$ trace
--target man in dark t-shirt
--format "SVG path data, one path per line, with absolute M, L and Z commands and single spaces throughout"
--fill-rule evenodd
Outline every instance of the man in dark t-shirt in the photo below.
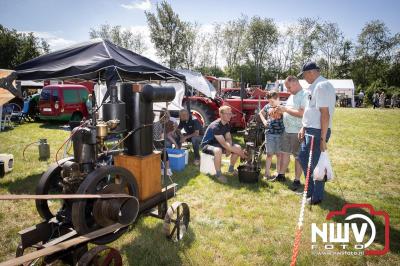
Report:
M 191 142 L 193 146 L 194 154 L 194 163 L 195 165 L 199 165 L 200 156 L 199 151 L 200 144 L 202 139 L 202 136 L 200 136 L 202 127 L 199 121 L 197 119 L 189 117 L 189 113 L 186 109 L 182 109 L 179 113 L 180 121 L 178 128 L 180 130 L 184 129 L 185 133 L 181 135 L 179 140 L 179 145 L 187 141 Z
M 232 143 L 232 138 L 230 132 L 230 127 L 229 123 L 232 116 L 231 108 L 228 106 L 223 106 L 219 108 L 219 112 L 220 118 L 212 122 L 208 127 L 203 138 L 201 145 L 202 151 L 206 153 L 210 153 L 214 155 L 214 163 L 216 171 L 216 176 L 219 181 L 225 183 L 228 181 L 221 173 L 221 165 L 222 155 L 224 152 L 227 156 L 231 156 L 229 169 L 228 172 L 233 173 L 234 171 L 234 166 L 236 162 L 239 157 L 246 158 L 246 156 L 244 152 L 239 145 Z

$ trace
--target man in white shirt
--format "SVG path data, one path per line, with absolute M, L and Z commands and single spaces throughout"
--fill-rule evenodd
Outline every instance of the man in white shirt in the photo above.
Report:
M 320 69 L 315 62 L 309 62 L 303 65 L 302 72 L 298 75 L 303 75 L 304 79 L 311 85 L 307 90 L 308 96 L 308 100 L 305 107 L 302 122 L 303 126 L 299 133 L 299 138 L 302 142 L 299 155 L 299 159 L 305 176 L 306 176 L 311 145 L 311 136 L 314 136 L 313 150 L 307 196 L 307 202 L 310 204 L 319 204 L 323 199 L 325 181 L 313 180 L 313 171 L 318 162 L 321 152 L 327 151 L 327 143 L 330 137 L 336 97 L 335 90 L 331 83 L 325 78 L 320 75 Z

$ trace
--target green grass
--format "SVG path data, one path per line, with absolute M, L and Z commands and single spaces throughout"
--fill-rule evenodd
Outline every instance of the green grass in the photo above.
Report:
M 328 148 L 337 180 L 326 185 L 326 199 L 321 205 L 305 210 L 305 223 L 297 265 L 400 265 L 400 140 L 400 110 L 344 109 L 338 108 L 335 115 L 332 135 Z M 190 205 L 191 215 L 190 229 L 184 240 L 178 243 L 173 243 L 165 239 L 161 233 L 162 221 L 149 217 L 144 217 L 139 220 L 134 229 L 110 245 L 120 250 L 126 265 L 289 265 L 291 257 L 294 235 L 300 204 L 300 197 L 289 190 L 290 181 L 280 183 L 247 185 L 239 183 L 236 177 L 228 176 L 229 180 L 228 184 L 217 183 L 213 178 L 199 173 L 195 166 L 190 165 L 182 172 L 174 174 L 173 178 L 179 185 L 178 195 L 174 200 L 185 201 Z M 360 203 L 370 203 L 378 210 L 384 210 L 390 214 L 390 238 L 391 252 L 384 256 L 322 256 L 312 255 L 310 248 L 311 240 L 310 226 L 311 222 L 323 223 L 329 211 L 340 209 L 345 202 Z M 39 123 L 26 124 L 12 130 L 0 133 L 0 153 L 12 153 L 15 157 L 15 169 L 0 180 L 0 193 L 34 193 L 36 182 L 54 159 L 55 152 L 69 133 L 61 130 L 56 126 L 48 128 Z M 11 258 L 19 241 L 17 232 L 40 221 L 35 209 L 33 201 L 0 202 L 0 261 Z M 22 150 L 24 146 L 43 137 L 47 138 L 50 144 L 52 157 L 47 163 L 38 161 L 37 147 L 28 148 L 27 161 L 22 160 Z M 379 233 L 383 229 L 382 220 L 375 219 Z M 377 248 L 382 248 L 383 238 L 378 238 Z M 293 176 L 293 161 L 290 166 L 289 176 Z

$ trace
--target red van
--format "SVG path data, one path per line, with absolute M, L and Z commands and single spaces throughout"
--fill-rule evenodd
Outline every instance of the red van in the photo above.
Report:
M 81 85 L 63 84 L 65 85 L 57 84 L 46 86 L 42 89 L 39 100 L 39 109 L 40 113 L 39 117 L 44 120 L 51 120 L 74 121 L 80 121 L 84 117 L 88 117 L 88 113 L 86 105 L 86 101 L 88 97 L 89 91 L 85 86 Z

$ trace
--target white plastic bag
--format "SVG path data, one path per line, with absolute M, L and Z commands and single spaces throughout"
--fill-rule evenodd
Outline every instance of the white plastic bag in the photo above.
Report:
M 325 174 L 327 176 L 327 180 L 325 181 L 331 181 L 334 177 L 332 167 L 330 162 L 329 157 L 327 152 L 321 152 L 321 154 L 318 162 L 313 172 L 314 180 L 323 181 L 324 181 Z

